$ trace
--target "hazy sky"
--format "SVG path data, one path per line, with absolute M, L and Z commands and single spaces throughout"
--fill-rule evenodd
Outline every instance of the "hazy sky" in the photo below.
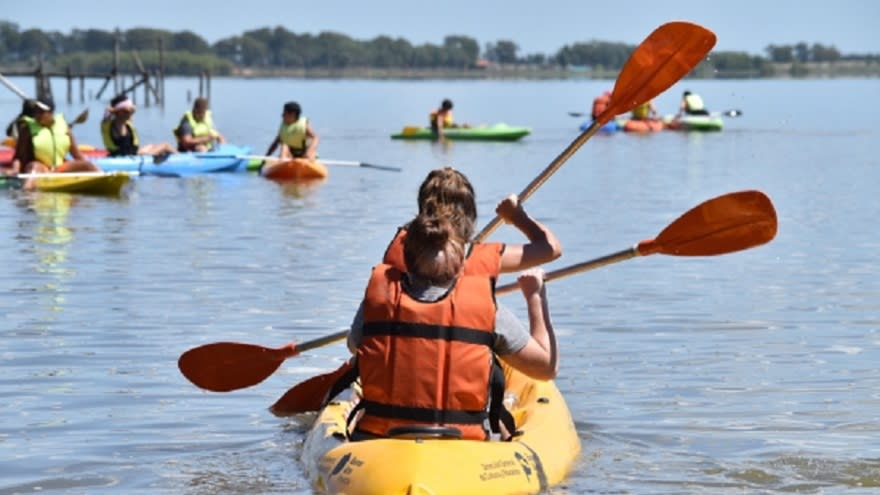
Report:
M 239 1 L 195 2 L 176 0 L 53 0 L 25 1 L 3 0 L 0 17 L 18 24 L 21 29 L 37 28 L 69 34 L 73 29 L 152 27 L 175 31 L 190 29 L 211 43 L 256 28 L 281 26 L 296 33 L 340 32 L 362 41 L 381 35 L 404 38 L 414 44 L 429 43 L 440 44 L 446 35 L 460 34 L 475 38 L 481 45 L 503 39 L 517 42 L 520 55 L 540 53 L 551 55 L 564 45 L 593 39 L 638 44 L 657 26 L 671 20 L 690 20 L 713 30 L 719 39 L 714 49 L 722 51 L 743 51 L 762 56 L 768 44 L 794 44 L 802 41 L 836 46 L 842 53 L 880 53 L 880 35 L 876 26 L 880 20 L 880 0 L 838 0 L 831 2 L 777 0 L 545 0 L 541 1 L 453 0 L 326 0 L 295 2 L 279 0 L 253 0 Z

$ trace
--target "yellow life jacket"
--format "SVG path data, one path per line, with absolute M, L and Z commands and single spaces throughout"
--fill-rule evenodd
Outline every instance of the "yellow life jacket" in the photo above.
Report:
M 453 118 L 453 114 L 452 110 L 444 111 L 440 109 L 436 109 L 431 112 L 429 117 L 430 121 L 430 125 L 432 128 L 434 124 L 438 115 L 438 114 L 442 114 L 443 127 L 450 127 L 454 124 Z
M 45 127 L 32 117 L 21 117 L 26 123 L 31 134 L 35 159 L 52 169 L 62 164 L 71 146 L 71 141 L 68 132 L 69 128 L 62 114 L 56 113 L 51 127 Z
M 308 118 L 301 116 L 293 123 L 288 125 L 282 122 L 279 128 L 278 135 L 279 140 L 290 148 L 295 155 L 305 151 L 307 138 Z
M 102 120 L 100 127 L 102 139 L 105 147 L 108 151 L 110 155 L 114 155 L 118 151 L 119 147 L 112 138 L 112 119 L 110 118 Z M 139 145 L 139 139 L 138 134 L 131 120 L 127 120 L 125 124 L 127 126 L 132 137 L 132 144 L 136 149 Z
M 646 102 L 638 106 L 633 109 L 631 115 L 633 119 L 638 120 L 644 120 L 649 118 L 650 112 L 650 102 Z
M 196 121 L 191 111 L 187 111 L 183 116 L 191 126 L 192 130 L 192 136 L 196 138 L 204 136 L 213 135 L 215 131 L 210 109 L 206 111 L 204 119 L 200 122 Z M 179 142 L 180 136 L 180 125 L 173 131 Z
M 703 100 L 699 95 L 691 93 L 684 98 L 685 102 L 685 108 L 687 113 L 697 112 L 705 110 L 705 106 Z

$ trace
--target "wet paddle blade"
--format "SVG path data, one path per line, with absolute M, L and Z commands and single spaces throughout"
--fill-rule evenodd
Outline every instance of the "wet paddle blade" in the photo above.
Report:
M 183 353 L 179 359 L 178 366 L 183 375 L 198 387 L 211 391 L 224 392 L 244 388 L 260 383 L 272 374 L 286 358 L 296 354 L 296 350 L 293 344 L 275 349 L 249 344 L 230 342 L 217 342 L 196 347 Z
M 679 256 L 711 256 L 739 251 L 767 243 L 775 237 L 777 230 L 777 215 L 772 203 L 766 195 L 760 191 L 750 190 L 726 194 L 709 200 L 691 209 L 668 226 L 653 240 L 640 243 L 638 249 L 640 256 L 657 253 Z
M 292 387 L 268 409 L 278 417 L 288 416 L 305 412 L 318 411 L 323 404 L 325 397 L 335 382 L 351 369 L 350 363 L 346 362 L 339 368 L 331 372 L 312 377 Z
M 682 21 L 676 21 L 662 25 L 653 31 L 631 55 L 616 81 L 608 108 L 596 118 L 603 125 L 617 115 L 630 111 L 637 106 L 654 98 L 685 76 L 700 63 L 716 43 L 716 37 L 714 33 L 699 25 Z

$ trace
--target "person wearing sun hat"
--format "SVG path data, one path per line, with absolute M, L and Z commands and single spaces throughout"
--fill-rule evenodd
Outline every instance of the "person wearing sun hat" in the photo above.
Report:
M 21 116 L 22 123 L 11 167 L 6 173 L 11 174 L 25 173 L 74 172 L 93 172 L 101 170 L 94 164 L 86 160 L 80 151 L 75 138 L 63 115 L 54 113 L 54 102 L 49 99 L 37 99 L 35 103 L 34 116 Z M 72 160 L 66 159 L 69 152 Z
M 123 94 L 113 98 L 110 103 L 100 124 L 101 135 L 104 145 L 110 156 L 153 155 L 156 163 L 163 161 L 171 154 L 175 152 L 175 148 L 170 143 L 148 144 L 141 144 L 138 133 L 132 121 L 132 117 L 136 110 L 135 104 Z

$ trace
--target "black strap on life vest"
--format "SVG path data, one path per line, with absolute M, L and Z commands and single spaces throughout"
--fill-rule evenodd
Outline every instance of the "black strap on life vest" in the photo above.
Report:
M 357 357 L 352 357 L 349 370 L 347 371 L 332 384 L 322 403 L 321 407 L 322 409 L 328 404 L 337 396 L 342 392 L 350 387 L 357 379 L 359 375 L 358 370 Z
M 490 428 L 493 433 L 500 433 L 500 424 L 503 424 L 505 428 L 510 434 L 512 439 L 516 434 L 516 427 L 514 419 L 512 415 L 503 404 L 505 385 L 504 373 L 497 356 L 493 355 L 493 363 L 490 378 L 490 405 L 488 413 Z
M 421 338 L 461 342 L 471 344 L 484 345 L 491 348 L 494 343 L 495 335 L 491 332 L 484 331 L 461 327 L 389 321 L 383 322 L 370 322 L 364 323 L 362 332 L 364 337 L 375 336 L 395 336 Z

